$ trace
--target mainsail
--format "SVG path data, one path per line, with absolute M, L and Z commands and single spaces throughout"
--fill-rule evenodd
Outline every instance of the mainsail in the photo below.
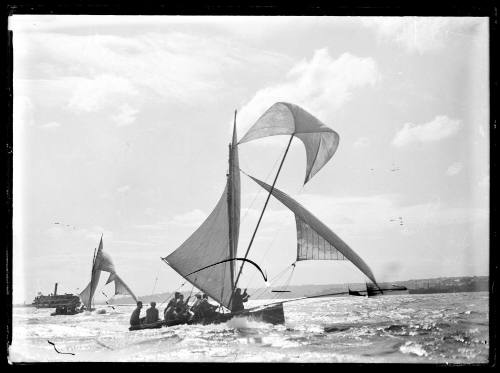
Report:
M 372 281 L 376 283 L 375 277 L 366 263 L 339 237 L 317 218 L 296 201 L 286 194 L 273 187 L 272 192 L 273 196 L 281 202 L 295 214 L 297 229 L 297 260 L 342 260 L 346 259 L 351 262 Z M 251 176 L 248 176 L 268 192 L 271 191 L 271 186 Z
M 214 210 L 195 232 L 178 248 L 174 252 L 162 259 L 188 281 L 227 308 L 231 309 L 231 298 L 234 286 L 234 262 L 230 261 L 190 274 L 202 268 L 226 259 L 231 259 L 235 257 L 238 242 L 240 213 L 240 185 L 238 152 L 236 138 L 236 129 L 234 129 L 232 142 L 230 146 L 229 167 L 228 178 L 225 189 Z
M 332 157 L 336 151 L 339 143 L 339 135 L 305 110 L 294 104 L 282 102 L 278 102 L 271 106 L 256 122 L 239 142 L 240 144 L 263 137 L 278 135 L 292 135 L 298 137 L 304 144 L 306 150 L 307 162 L 306 174 L 304 184 L 308 182 Z
M 93 263 L 91 281 L 79 295 L 83 303 L 87 309 L 91 309 L 91 303 L 95 292 L 99 282 L 100 276 L 102 271 L 109 272 L 110 275 L 106 284 L 115 281 L 115 294 L 129 294 L 137 301 L 136 297 L 130 289 L 117 274 L 112 260 L 109 254 L 105 253 L 103 250 L 103 242 L 101 237 L 100 243 Z

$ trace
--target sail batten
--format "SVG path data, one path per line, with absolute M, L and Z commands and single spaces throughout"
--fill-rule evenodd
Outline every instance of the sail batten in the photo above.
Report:
M 299 203 L 286 194 L 275 188 L 272 188 L 272 195 L 282 203 L 295 214 L 297 226 L 297 260 L 322 260 L 319 255 L 323 255 L 324 260 L 343 260 L 347 259 L 351 262 L 372 281 L 376 283 L 375 278 L 371 270 L 361 257 L 355 252 L 339 237 L 323 223 Z M 271 191 L 271 186 L 251 176 L 248 176 L 267 191 Z
M 293 135 L 299 138 L 305 146 L 307 162 L 306 173 L 304 185 L 328 162 L 337 150 L 339 142 L 339 135 L 305 110 L 294 104 L 283 102 L 278 102 L 271 106 L 256 122 L 248 131 L 239 143 L 243 143 L 268 136 L 283 135 Z

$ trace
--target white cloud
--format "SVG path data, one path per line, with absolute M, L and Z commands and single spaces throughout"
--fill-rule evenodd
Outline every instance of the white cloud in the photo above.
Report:
M 392 195 L 358 196 L 333 198 L 327 196 L 308 194 L 303 194 L 297 199 L 309 210 L 335 232 L 352 235 L 377 234 L 384 230 L 399 229 L 404 232 L 421 230 L 425 226 L 431 225 L 478 224 L 486 224 L 488 217 L 488 209 L 476 208 L 457 208 L 447 207 L 439 201 L 433 201 L 412 205 L 404 205 L 398 202 L 399 196 Z M 403 222 L 403 226 L 391 221 L 391 219 L 398 219 L 401 215 Z
M 47 129 L 53 129 L 61 126 L 61 124 L 57 122 L 50 122 L 45 124 L 44 124 L 40 126 L 40 128 Z
M 125 186 L 122 186 L 118 188 L 117 187 L 117 192 L 120 193 L 124 193 L 130 190 L 132 188 L 128 185 L 123 185 Z
M 365 137 L 361 137 L 354 142 L 353 146 L 356 148 L 363 148 L 369 146 L 370 142 L 370 140 L 369 139 Z
M 103 74 L 91 79 L 85 78 L 78 78 L 74 79 L 75 86 L 67 107 L 73 110 L 77 110 L 87 112 L 92 112 L 100 110 L 111 104 L 118 98 L 122 98 L 130 96 L 134 96 L 138 94 L 137 90 L 130 81 L 124 78 L 108 74 Z
M 185 226 L 196 226 L 202 223 L 207 216 L 204 212 L 198 209 L 195 209 L 195 210 L 175 216 L 171 221 L 172 224 L 180 225 Z
M 460 125 L 460 121 L 458 120 L 451 119 L 444 115 L 439 115 L 430 122 L 418 125 L 411 123 L 404 124 L 403 128 L 399 130 L 393 140 L 392 144 L 398 147 L 401 147 L 414 142 L 431 142 L 440 140 L 454 135 L 459 129 Z
M 198 209 L 194 209 L 194 210 L 184 213 L 179 214 L 169 219 L 164 219 L 159 221 L 155 223 L 147 224 L 135 225 L 134 227 L 138 229 L 151 230 L 166 230 L 171 227 L 182 227 L 191 228 L 197 227 L 206 219 L 208 215 L 203 211 Z
M 23 79 L 51 81 L 64 87 L 64 96 L 71 96 L 70 108 L 85 111 L 96 111 L 108 105 L 118 103 L 131 95 L 140 103 L 152 100 L 191 104 L 216 100 L 241 76 L 241 69 L 245 67 L 247 74 L 262 75 L 262 66 L 272 70 L 288 65 L 289 57 L 280 54 L 235 43 L 225 38 L 209 35 L 168 31 L 141 33 L 124 37 L 106 34 L 69 34 L 52 32 L 18 33 L 15 43 L 16 50 L 23 50 L 25 54 L 18 58 L 16 77 Z M 32 59 L 39 61 L 36 65 L 25 63 Z
M 378 17 L 371 19 L 364 19 L 363 24 L 374 29 L 382 40 L 387 40 L 402 46 L 409 52 L 423 53 L 438 50 L 449 44 L 454 40 L 474 32 L 475 27 L 481 23 L 487 22 L 486 18 L 476 18 L 430 17 Z
M 270 106 L 279 101 L 289 102 L 299 105 L 323 121 L 328 125 L 328 121 L 333 113 L 352 97 L 353 89 L 376 84 L 379 78 L 379 73 L 375 61 L 371 58 L 362 58 L 346 53 L 335 59 L 331 57 L 327 49 L 323 48 L 315 51 L 311 59 L 301 61 L 291 68 L 287 74 L 284 82 L 260 89 L 248 103 L 242 107 L 238 114 L 239 133 L 243 134 Z
M 447 168 L 446 173 L 446 175 L 451 176 L 458 175 L 456 174 L 460 173 L 463 167 L 463 164 L 460 162 L 455 162 Z
M 136 116 L 139 112 L 140 111 L 130 106 L 130 105 L 126 103 L 122 105 L 121 105 L 117 114 L 112 116 L 113 121 L 115 122 L 118 127 L 122 126 L 126 126 L 131 124 L 135 121 L 136 117 Z

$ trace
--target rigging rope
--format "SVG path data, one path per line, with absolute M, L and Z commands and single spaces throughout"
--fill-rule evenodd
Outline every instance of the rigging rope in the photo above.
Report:
M 290 266 L 288 266 L 277 275 L 272 279 L 268 282 L 273 283 L 275 282 L 285 274 L 286 274 L 286 272 L 290 270 Z M 252 294 L 252 297 L 256 298 L 259 297 L 264 294 L 267 290 L 267 288 L 259 288 L 256 293 Z M 293 267 L 292 274 L 295 267 L 295 262 L 290 265 Z
M 263 192 L 263 188 L 259 188 L 257 193 L 255 195 L 253 200 L 250 205 L 246 210 L 244 215 L 243 216 L 240 221 L 240 224 L 244 221 L 254 203 L 259 195 Z M 276 159 L 271 169 L 268 174 L 265 178 L 264 180 L 267 182 L 269 178 L 274 172 L 274 170 L 277 165 L 277 164 L 281 157 L 281 155 L 279 155 Z M 244 172 L 240 167 L 238 170 L 248 176 L 248 174 Z
M 273 239 L 268 245 L 262 257 L 260 258 L 259 263 L 263 262 L 269 253 L 272 247 L 276 241 L 279 235 L 287 224 L 289 223 L 283 223 L 283 221 L 280 225 L 279 229 L 274 232 L 274 236 Z M 247 283 L 247 288 L 249 287 L 254 278 L 256 274 L 255 272 L 250 278 Z M 296 195 L 300 195 L 304 190 L 306 185 L 302 185 L 298 192 L 297 191 Z M 247 176 L 252 177 L 246 173 L 246 172 L 240 169 L 241 172 Z
M 188 282 L 186 281 L 184 281 L 178 288 L 174 290 L 175 291 L 171 293 L 169 297 L 160 304 L 159 307 L 163 305 L 164 303 L 172 298 L 172 294 L 176 294 L 174 293 L 178 291 Z

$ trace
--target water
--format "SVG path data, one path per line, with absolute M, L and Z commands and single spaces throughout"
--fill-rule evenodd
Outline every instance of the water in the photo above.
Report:
M 467 293 L 381 296 L 373 298 L 355 297 L 312 299 L 284 305 L 286 325 L 272 325 L 244 318 L 237 318 L 220 325 L 194 326 L 179 325 L 175 327 L 128 332 L 128 321 L 134 306 L 107 308 L 107 314 L 83 313 L 71 316 L 49 316 L 53 309 L 13 308 L 13 336 L 9 354 L 10 361 L 17 362 L 48 361 L 120 361 L 159 362 L 177 361 L 190 362 L 210 361 L 223 362 L 369 362 L 476 364 L 488 362 L 489 340 L 488 293 Z M 57 353 L 47 340 L 53 342 L 59 351 L 75 355 Z

